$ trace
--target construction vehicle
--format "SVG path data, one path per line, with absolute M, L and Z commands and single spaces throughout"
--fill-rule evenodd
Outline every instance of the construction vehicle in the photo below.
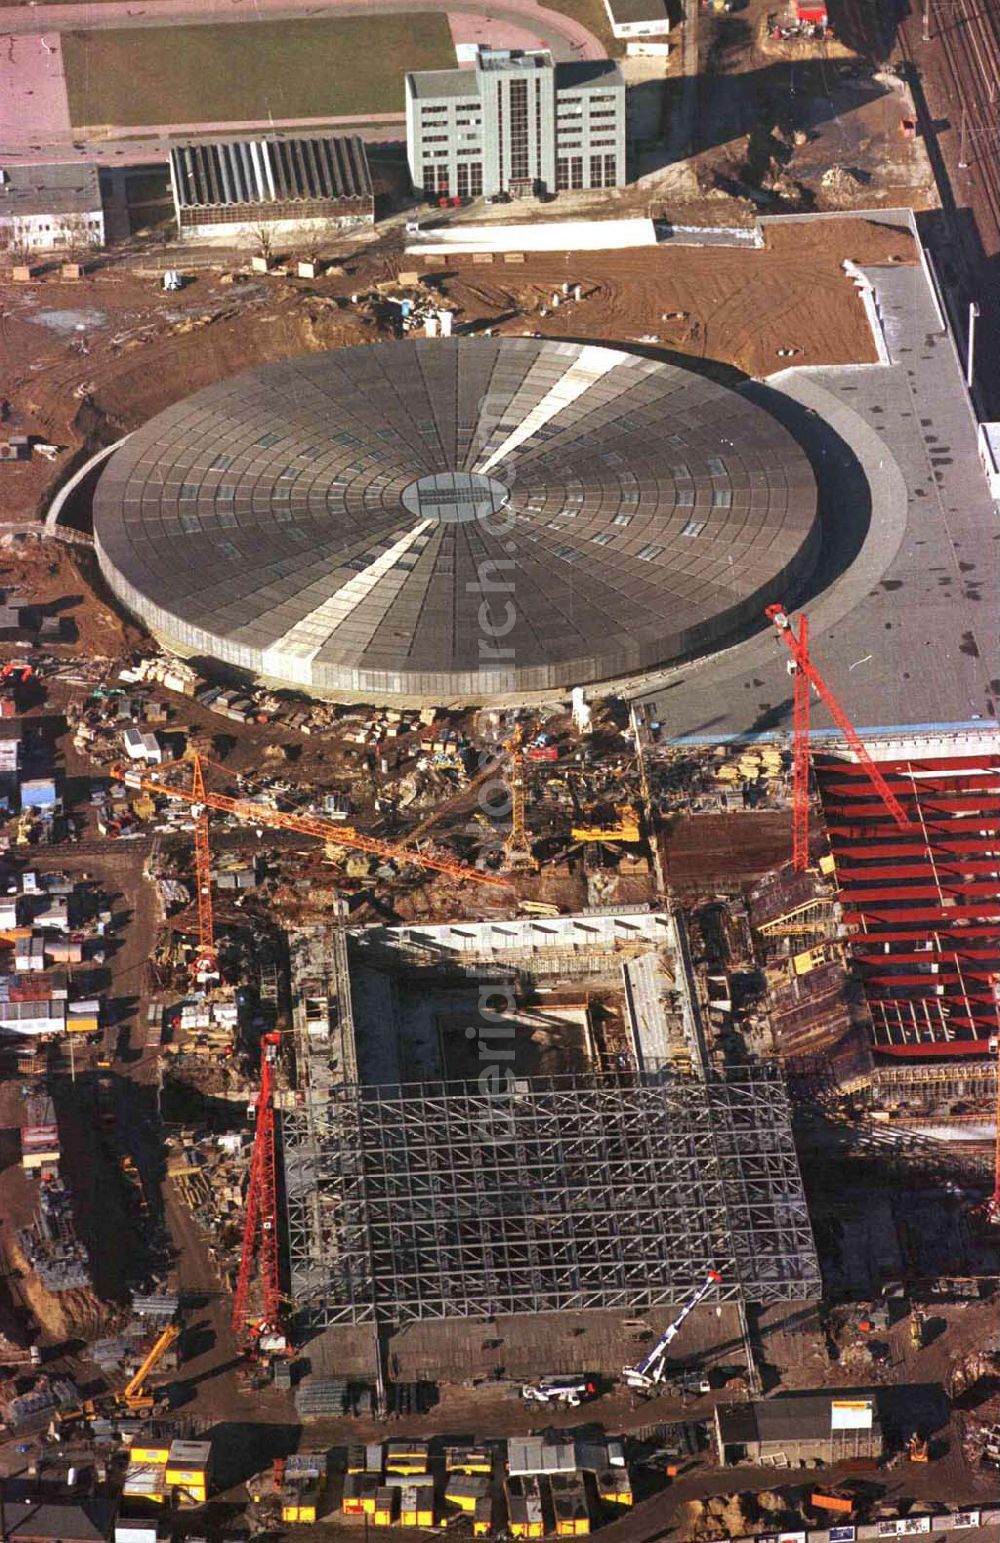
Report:
M 800 615 L 797 635 L 786 609 L 778 603 L 765 607 L 765 614 L 775 627 L 791 656 L 788 667 L 793 679 L 793 868 L 805 872 L 809 865 L 810 692 L 810 688 L 815 689 L 888 811 L 902 830 L 912 829 L 912 823 L 859 736 L 836 697 L 815 666 L 809 651 L 807 616 Z
M 627 1387 L 643 1392 L 650 1392 L 661 1384 L 665 1375 L 668 1350 L 689 1314 L 713 1289 L 722 1279 L 721 1273 L 710 1268 L 703 1283 L 689 1297 L 677 1315 L 667 1327 L 643 1359 L 635 1365 L 624 1367 L 621 1378 Z
M 908 1461 L 915 1463 L 925 1464 L 929 1462 L 929 1447 L 928 1440 L 915 1432 L 909 1438 L 906 1445 L 906 1453 Z
M 274 1084 L 281 1033 L 271 1032 L 261 1036 L 261 1081 L 255 1108 L 255 1130 L 246 1200 L 244 1233 L 232 1315 L 232 1329 L 254 1360 L 285 1354 L 289 1348 L 280 1278 L 275 1140 Z M 249 1313 L 251 1281 L 259 1243 L 262 1313 L 252 1319 Z
M 590 820 L 573 826 L 571 830 L 572 840 L 579 842 L 620 842 L 628 844 L 638 843 L 642 839 L 638 813 L 633 803 L 626 802 L 614 806 L 613 816 L 606 823 Z
M 926 1321 L 925 1316 L 921 1309 L 913 1307 L 911 1311 L 910 1326 L 910 1338 L 913 1348 L 918 1349 L 923 1348 L 925 1341 Z
M 598 1386 L 592 1379 L 576 1376 L 549 1376 L 540 1378 L 534 1383 L 521 1386 L 521 1397 L 526 1402 L 549 1406 L 575 1408 L 598 1394 Z
M 198 946 L 192 968 L 195 981 L 203 985 L 218 980 L 218 959 L 214 929 L 211 887 L 211 858 L 208 827 L 209 809 L 229 814 L 250 825 L 288 830 L 319 839 L 332 846 L 351 848 L 392 861 L 420 866 L 456 878 L 506 888 L 505 880 L 441 856 L 411 850 L 400 844 L 362 835 L 327 818 L 290 813 L 246 798 L 236 798 L 207 790 L 204 777 L 204 758 L 196 753 L 191 757 L 191 786 L 187 789 L 121 765 L 111 766 L 111 775 L 128 787 L 186 802 L 191 806 L 194 819 L 194 846 L 198 925 Z
M 136 1415 L 153 1413 L 158 1401 L 148 1386 L 150 1376 L 170 1348 L 176 1343 L 181 1333 L 180 1325 L 172 1321 L 163 1329 L 137 1370 L 121 1392 L 116 1397 L 116 1402 L 130 1414 Z

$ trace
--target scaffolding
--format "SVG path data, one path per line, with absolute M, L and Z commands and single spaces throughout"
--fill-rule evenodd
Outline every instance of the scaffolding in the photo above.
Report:
M 723 1272 L 717 1299 L 767 1304 L 818 1297 L 820 1278 L 792 1134 L 785 1085 L 774 1067 L 749 1065 L 708 1081 L 657 1067 L 640 1074 L 592 1073 L 506 1082 L 504 1074 L 479 1082 L 371 1088 L 343 1081 L 282 1114 L 291 1294 L 303 1328 L 368 1323 L 387 1327 L 420 1320 L 583 1309 L 640 1310 L 677 1303 L 703 1280 L 707 1263 Z

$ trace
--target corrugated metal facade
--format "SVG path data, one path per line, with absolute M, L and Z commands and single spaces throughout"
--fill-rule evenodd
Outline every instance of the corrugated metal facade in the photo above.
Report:
M 358 136 L 312 138 L 267 137 L 263 139 L 187 142 L 170 147 L 171 170 L 179 209 L 216 210 L 265 204 L 272 215 L 272 206 L 309 204 L 372 199 L 372 186 L 365 145 Z
M 852 953 L 862 975 L 873 1022 L 875 1049 L 889 1054 L 986 1054 L 998 1022 L 993 980 L 1000 974 L 1000 754 L 878 763 L 912 823 L 908 830 L 897 826 L 873 790 L 861 766 L 824 756 L 814 759 L 837 871 L 844 922 L 852 931 Z

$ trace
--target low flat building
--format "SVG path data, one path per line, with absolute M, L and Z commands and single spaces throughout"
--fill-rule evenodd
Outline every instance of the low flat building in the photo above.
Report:
M 254 139 L 184 140 L 170 145 L 171 183 L 180 238 L 240 244 L 278 238 L 320 237 L 336 230 L 374 223 L 374 196 L 365 143 L 357 136 L 329 136 L 309 138 L 278 134 Z
M 555 63 L 550 52 L 479 47 L 475 70 L 457 69 L 411 73 L 406 76 L 407 155 L 413 186 L 429 198 L 510 195 L 516 197 L 559 191 L 617 188 L 626 184 L 626 119 L 624 78 L 612 60 Z
M 668 36 L 671 29 L 670 17 L 665 0 L 603 0 L 614 38 L 628 42 L 647 39 L 663 40 Z
M 715 1433 L 719 1459 L 724 1466 L 744 1463 L 785 1467 L 813 1461 L 832 1463 L 856 1457 L 881 1457 L 883 1448 L 883 1438 L 874 1396 L 839 1397 L 831 1392 L 785 1396 L 759 1402 L 717 1406 L 715 1413 Z
M 97 166 L 89 164 L 69 163 L 54 165 L 19 165 L 0 168 L 0 249 L 16 257 L 31 253 L 58 250 L 75 253 L 104 246 L 105 239 L 104 217 Z
M 88 1498 L 80 1501 L 38 1499 L 24 1502 L 7 1502 L 4 1508 L 3 1527 L 3 1543 L 107 1543 L 111 1536 L 116 1508 L 112 1500 Z

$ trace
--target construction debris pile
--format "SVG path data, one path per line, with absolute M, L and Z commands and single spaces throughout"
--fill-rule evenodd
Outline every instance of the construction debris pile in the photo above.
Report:
M 205 1239 L 209 1257 L 225 1289 L 231 1293 L 234 1289 L 242 1242 L 245 1214 L 245 1187 L 251 1135 L 243 1130 L 213 1135 L 184 1129 L 167 1138 L 167 1177 Z
M 788 807 L 791 791 L 791 753 L 771 744 L 758 747 L 722 745 L 698 749 L 671 747 L 664 726 L 655 720 L 647 725 L 650 737 L 649 774 L 651 796 L 662 816 L 677 812 L 718 813 L 736 810 L 777 809 Z

